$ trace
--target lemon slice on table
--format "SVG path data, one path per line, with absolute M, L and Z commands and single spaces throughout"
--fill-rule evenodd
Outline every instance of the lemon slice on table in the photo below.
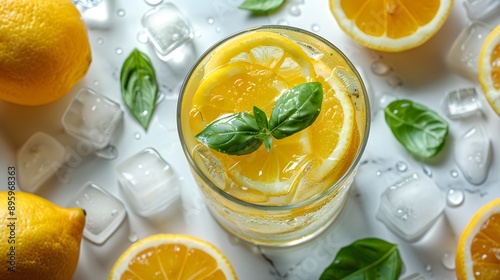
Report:
M 478 68 L 479 80 L 484 93 L 488 101 L 495 111 L 496 113 L 500 115 L 500 25 L 498 25 L 486 38 L 481 49 L 479 57 Z
M 470 279 L 500 279 L 500 197 L 485 205 L 476 212 L 461 235 L 457 246 L 456 265 L 456 273 L 459 280 Z
M 118 259 L 112 268 L 108 280 L 128 279 L 132 280 L 151 279 L 176 279 L 180 280 L 189 279 L 238 279 L 230 263 L 220 250 L 211 244 L 203 240 L 188 235 L 174 234 L 157 234 L 145 238 L 131 245 Z
M 239 61 L 260 65 L 272 70 L 289 83 L 291 87 L 309 81 L 315 77 L 314 69 L 306 52 L 298 45 L 293 41 L 282 35 L 270 32 L 262 31 L 254 31 L 223 43 L 210 59 L 204 68 L 207 74 L 222 65 Z
M 368 0 L 330 0 L 330 8 L 339 26 L 352 38 L 360 44 L 366 47 L 377 50 L 389 52 L 398 52 L 410 49 L 418 46 L 424 43 L 438 31 L 448 17 L 453 5 L 453 0 Z

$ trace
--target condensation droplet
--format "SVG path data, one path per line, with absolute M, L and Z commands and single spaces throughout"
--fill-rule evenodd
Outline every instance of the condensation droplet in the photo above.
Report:
M 117 11 L 117 15 L 120 17 L 124 17 L 126 14 L 125 10 L 123 9 L 118 9 Z
M 146 3 L 150 5 L 154 5 L 152 6 L 160 4 L 163 0 L 145 0 Z
M 431 272 L 433 268 L 432 267 L 429 263 L 428 265 L 426 265 L 425 269 L 427 272 Z
M 289 9 L 289 14 L 293 16 L 296 16 L 297 17 L 301 15 L 301 11 L 298 5 L 292 5 Z
M 447 192 L 447 204 L 452 207 L 456 207 L 461 205 L 464 202 L 465 196 L 464 192 L 462 190 L 454 189 L 449 189 Z
M 394 88 L 398 87 L 403 85 L 403 82 L 401 78 L 397 76 L 390 76 L 392 77 L 388 77 L 387 80 L 386 79 L 388 85 Z
M 102 45 L 104 43 L 104 39 L 100 37 L 96 39 L 98 40 L 97 41 L 98 45 Z
M 210 24 L 214 24 L 215 21 L 214 18 L 210 17 L 208 18 L 207 19 L 207 23 Z
M 137 133 L 134 134 L 134 139 L 139 140 L 141 139 L 142 135 L 141 134 L 137 132 Z
M 99 81 L 95 80 L 94 83 L 95 86 L 99 86 Z
M 319 32 L 321 28 L 320 27 L 318 24 L 312 24 L 311 28 L 313 30 L 311 31 L 318 32 Z
M 454 169 L 450 171 L 450 176 L 453 178 L 457 178 L 459 174 L 457 170 Z
M 408 167 L 406 163 L 402 161 L 400 161 L 396 163 L 396 169 L 400 172 L 404 172 L 408 170 Z
M 130 233 L 128 238 L 130 242 L 134 243 L 134 242 L 138 241 L 138 237 L 136 233 L 132 232 Z
M 118 212 L 116 209 L 113 209 L 110 214 L 111 214 L 112 217 L 116 216 Z
M 372 63 L 370 68 L 373 73 L 380 76 L 388 74 L 391 70 L 391 67 L 384 63 L 384 62 L 377 60 Z
M 157 97 L 156 104 L 156 105 L 160 104 L 165 98 L 165 94 L 162 92 L 161 91 Z
M 123 53 L 123 49 L 119 48 L 116 48 L 115 52 L 117 53 L 115 54 L 121 55 Z
M 137 36 L 137 40 L 141 43 L 143 43 L 143 44 L 148 42 L 148 38 L 147 34 L 141 31 L 142 32 L 139 32 Z
M 202 37 L 202 32 L 200 31 L 195 31 L 194 34 L 195 37 L 198 38 Z
M 219 33 L 221 32 L 221 28 L 220 27 L 216 27 L 215 30 L 218 34 Z
M 425 174 L 429 177 L 432 178 L 433 174 L 431 169 L 428 167 L 424 165 L 423 167 L 422 165 L 422 167 L 424 174 Z
M 454 270 L 455 268 L 455 256 L 452 254 L 445 253 L 441 259 L 441 262 L 444 267 L 449 270 Z

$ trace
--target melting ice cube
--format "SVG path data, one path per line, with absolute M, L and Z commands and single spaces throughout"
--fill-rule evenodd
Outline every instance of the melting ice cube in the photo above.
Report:
M 462 88 L 456 90 L 450 91 L 446 96 L 444 102 L 446 113 L 449 118 L 456 119 L 470 117 L 470 116 L 480 114 L 480 109 L 481 105 L 475 88 Z
M 406 240 L 411 241 L 418 239 L 429 229 L 445 208 L 446 201 L 444 195 L 435 184 L 433 180 L 424 174 L 417 172 L 390 186 L 383 192 L 377 214 L 377 218 L 381 221 L 393 232 Z
M 480 50 L 485 39 L 492 29 L 484 23 L 477 21 L 471 21 L 460 33 L 454 42 L 447 56 L 446 61 L 449 67 L 458 73 L 474 81 L 477 81 L 478 71 L 477 64 L 478 66 L 478 59 Z
M 17 153 L 18 175 L 19 184 L 22 190 L 30 192 L 34 191 L 59 169 L 66 160 L 66 150 L 56 139 L 45 133 L 41 132 L 37 132 L 29 138 Z
M 86 222 L 83 234 L 85 238 L 94 243 L 99 245 L 104 243 L 117 229 L 124 220 L 126 216 L 126 211 L 122 202 L 106 191 L 92 182 L 88 182 L 81 187 L 73 198 L 68 202 L 68 207 L 79 207 L 85 210 L 86 214 Z
M 77 138 L 90 142 L 96 149 L 101 149 L 107 146 L 111 140 L 112 134 L 117 126 L 122 117 L 123 113 L 119 104 L 98 93 L 95 92 L 88 88 L 83 88 L 71 102 L 62 118 L 62 123 L 68 133 Z
M 479 126 L 472 128 L 459 138 L 455 146 L 455 161 L 467 180 L 473 184 L 481 184 L 486 178 L 489 170 L 490 160 L 490 140 L 483 128 Z
M 142 19 L 142 25 L 150 43 L 151 43 L 155 50 L 158 57 L 164 60 L 168 59 L 168 55 L 176 49 L 187 44 L 192 40 L 193 34 L 191 25 L 174 4 L 166 2 L 145 13 Z
M 179 196 L 180 192 L 179 182 L 175 173 L 167 162 L 159 155 L 157 151 L 151 148 L 147 148 L 142 151 L 129 158 L 120 164 L 117 168 L 120 184 L 127 200 L 138 214 L 145 216 L 158 211 L 167 207 Z
M 463 3 L 466 9 L 469 19 L 482 19 L 494 14 L 494 13 L 498 14 L 500 11 L 500 1 L 496 0 L 465 0 Z

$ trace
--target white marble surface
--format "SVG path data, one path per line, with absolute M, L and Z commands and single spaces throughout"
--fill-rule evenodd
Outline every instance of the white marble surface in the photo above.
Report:
M 239 242 L 219 227 L 206 210 L 201 196 L 190 174 L 180 146 L 175 123 L 177 96 L 181 82 L 191 64 L 212 44 L 226 36 L 247 27 L 265 24 L 288 24 L 315 32 L 334 43 L 347 54 L 362 73 L 373 96 L 381 92 L 388 92 L 400 98 L 408 98 L 430 107 L 444 116 L 440 103 L 447 91 L 461 87 L 479 87 L 477 83 L 453 73 L 446 67 L 445 56 L 455 38 L 468 21 L 461 1 L 456 1 L 450 16 L 440 31 L 423 46 L 402 53 L 390 54 L 375 52 L 359 46 L 341 31 L 330 12 L 328 0 L 291 0 L 278 12 L 266 17 L 253 17 L 247 12 L 236 8 L 242 0 L 195 0 L 173 1 L 192 23 L 195 34 L 190 55 L 185 63 L 164 62 L 156 58 L 148 45 L 138 41 L 141 15 L 153 7 L 142 0 L 114 0 L 107 29 L 88 29 L 93 53 L 93 62 L 86 77 L 62 100 L 46 106 L 28 108 L 0 102 L 0 182 L 5 182 L 7 166 L 16 164 L 13 153 L 35 132 L 43 131 L 52 135 L 73 153 L 75 159 L 64 170 L 39 188 L 36 193 L 60 205 L 66 205 L 70 197 L 86 182 L 90 180 L 122 199 L 117 180 L 116 166 L 130 156 L 147 147 L 153 147 L 171 164 L 182 179 L 181 199 L 160 214 L 147 219 L 135 214 L 127 204 L 128 219 L 102 247 L 83 239 L 79 265 L 74 276 L 74 280 L 105 279 L 116 258 L 130 245 L 129 236 L 131 231 L 141 238 L 156 233 L 181 233 L 193 235 L 213 243 L 223 251 L 232 263 L 240 279 L 317 279 L 341 247 L 363 237 L 378 237 L 398 244 L 405 264 L 403 277 L 419 271 L 428 279 L 455 279 L 455 271 L 442 265 L 443 258 L 453 258 L 457 239 L 469 219 L 478 208 L 500 195 L 499 179 L 500 157 L 500 121 L 480 95 L 484 116 L 466 121 L 449 120 L 450 132 L 444 151 L 435 160 L 424 162 L 413 159 L 395 139 L 386 124 L 382 112 L 374 108 L 372 127 L 368 145 L 346 206 L 339 219 L 317 239 L 297 247 L 282 249 L 258 248 Z M 90 155 L 82 155 L 75 140 L 65 133 L 60 121 L 66 107 L 80 87 L 87 86 L 123 104 L 120 97 L 119 74 L 123 61 L 135 46 L 151 55 L 165 99 L 159 105 L 146 133 L 127 111 L 123 121 L 111 141 L 120 153 L 115 160 L 107 160 Z M 465 190 L 465 201 L 460 207 L 447 207 L 437 222 L 422 239 L 412 243 L 407 242 L 390 232 L 375 216 L 381 192 L 393 181 L 411 171 L 401 172 L 394 167 L 401 160 L 415 170 L 431 170 L 433 179 L 445 193 L 451 186 Z M 474 125 L 482 125 L 492 141 L 492 160 L 489 174 L 485 182 L 478 186 L 469 184 L 460 172 L 456 179 L 449 173 L 458 169 L 453 159 L 453 148 L 457 138 Z M 371 72 L 370 65 L 376 60 L 381 60 L 392 67 L 393 71 L 386 76 L 377 76 Z M 402 79 L 403 85 L 392 87 L 387 81 L 396 78 Z

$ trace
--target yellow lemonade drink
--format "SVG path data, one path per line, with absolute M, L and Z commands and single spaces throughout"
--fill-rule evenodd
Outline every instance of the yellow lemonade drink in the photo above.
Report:
M 193 174 L 206 199 L 208 208 L 216 220 L 226 229 L 241 238 L 256 244 L 280 246 L 296 244 L 316 236 L 332 222 L 342 209 L 357 166 L 368 137 L 369 125 L 369 109 L 366 91 L 358 73 L 348 59 L 333 45 L 321 37 L 300 29 L 283 26 L 263 26 L 238 33 L 218 43 L 204 54 L 191 71 L 182 88 L 178 106 L 178 125 L 181 142 Z M 284 121 L 278 117 L 290 110 L 296 110 Z M 266 126 L 271 127 L 266 135 L 254 130 Z M 202 136 L 209 130 L 213 133 L 208 137 Z

